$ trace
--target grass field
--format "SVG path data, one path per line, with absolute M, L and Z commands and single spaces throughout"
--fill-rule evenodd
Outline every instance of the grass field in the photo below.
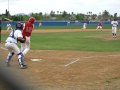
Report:
M 32 43 L 31 44 L 31 48 L 34 49 L 38 49 L 59 50 L 72 50 L 89 51 L 120 51 L 119 45 L 120 45 L 119 39 L 107 40 L 106 39 L 97 37 L 97 36 L 104 35 L 111 35 L 111 33 L 109 32 L 69 32 L 67 33 L 45 33 L 33 34 L 33 37 L 31 39 Z
M 34 28 L 39 30 L 42 29 L 79 29 L 83 27 L 84 26 L 42 26 L 40 27 L 36 27 Z M 96 29 L 96 25 L 87 25 L 87 29 Z M 105 29 L 111 29 L 111 26 L 109 25 L 105 26 L 102 27 Z
M 92 29 L 83 30 L 77 29 L 56 29 L 54 30 L 50 29 L 48 30 L 34 30 L 31 39 L 31 49 L 25 57 L 25 61 L 29 67 L 25 70 L 21 70 L 17 68 L 19 68 L 18 62 L 16 57 L 14 57 L 11 63 L 11 67 L 8 68 L 9 70 L 12 69 L 14 70 L 14 74 L 23 75 L 28 81 L 27 85 L 28 84 L 30 84 L 30 88 L 32 86 L 35 88 L 32 90 L 120 90 L 120 84 L 119 86 L 120 80 L 120 59 L 119 61 L 120 56 L 119 51 L 120 53 L 120 31 L 118 31 L 117 36 L 117 38 L 113 38 L 111 34 L 111 29 L 103 29 L 103 31 Z M 4 47 L 4 43 L 1 43 L 1 46 L 0 51 L 2 52 L 0 58 L 2 63 L 5 59 L 8 52 Z M 2 31 L 2 42 L 4 42 L 8 35 L 8 32 Z M 33 61 L 30 59 L 37 59 L 41 61 Z
M 120 41 L 119 43 L 120 38 L 115 38 L 113 39 L 110 31 L 108 30 L 107 32 L 103 30 L 104 31 L 89 31 L 89 30 L 86 32 L 59 32 L 43 33 L 33 33 L 32 37 L 31 38 L 31 49 L 38 50 L 70 50 L 87 51 L 95 51 L 100 52 L 98 51 L 111 52 L 118 51 L 119 53 L 120 49 L 119 47 L 120 45 Z M 2 41 L 4 42 L 8 34 L 8 33 L 6 34 L 2 34 Z M 119 35 L 119 32 L 118 33 Z
M 39 30 L 46 29 L 44 30 L 55 29 L 79 29 L 83 27 L 82 25 L 78 26 L 45 26 L 35 27 L 35 29 Z M 87 25 L 87 29 L 96 29 L 96 25 Z M 102 27 L 105 29 L 111 29 L 111 26 L 109 25 L 107 25 Z M 2 30 L 6 30 L 8 28 L 6 26 L 2 26 Z M 13 28 L 15 28 L 14 25 Z

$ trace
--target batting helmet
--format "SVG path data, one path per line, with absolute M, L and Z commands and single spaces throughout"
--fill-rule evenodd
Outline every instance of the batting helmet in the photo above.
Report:
M 35 18 L 34 17 L 30 17 L 28 21 L 32 23 L 36 22 L 35 21 Z
M 22 30 L 23 28 L 23 24 L 19 22 L 16 24 L 16 31 L 17 29 Z

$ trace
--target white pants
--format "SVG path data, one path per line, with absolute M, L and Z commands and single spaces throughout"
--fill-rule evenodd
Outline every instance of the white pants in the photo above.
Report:
M 25 43 L 22 43 L 21 46 L 21 52 L 23 53 L 24 57 L 25 55 L 30 49 L 30 37 L 27 37 L 26 35 L 26 39 Z
M 102 26 L 97 26 L 97 29 L 102 29 Z
M 117 33 L 117 27 L 112 27 L 112 33 L 115 34 Z
M 6 49 L 7 48 L 9 52 L 7 57 L 6 62 L 10 62 L 14 54 L 15 53 L 18 57 L 19 64 L 22 65 L 24 64 L 24 57 L 22 53 L 21 53 L 19 48 L 17 44 L 16 43 L 12 43 L 8 42 L 6 43 L 5 44 Z
M 14 52 L 16 55 L 20 53 L 20 49 L 18 48 L 17 44 L 8 42 L 4 44 L 6 45 L 5 46 L 9 51 L 10 52 Z
M 82 29 L 86 29 L 86 28 L 85 24 Z
M 7 30 L 7 31 L 12 30 L 13 30 L 12 27 L 8 27 Z

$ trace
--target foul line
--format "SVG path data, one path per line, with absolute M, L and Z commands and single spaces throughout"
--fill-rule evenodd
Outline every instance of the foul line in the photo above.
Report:
M 65 66 L 66 67 L 80 60 L 78 59 L 76 60 L 71 62 L 63 66 Z
M 83 57 L 81 58 L 86 59 L 98 57 L 104 57 L 111 56 L 115 57 L 116 56 L 120 56 L 120 55 L 108 55 L 104 56 L 95 56 Z M 65 65 L 64 66 L 66 67 L 79 61 L 81 59 L 80 58 L 76 59 L 76 60 L 69 63 Z
M 120 55 L 108 55 L 104 56 L 92 56 L 86 57 L 82 57 L 83 59 L 86 58 L 87 59 L 88 58 L 101 57 L 114 56 L 112 57 L 116 56 L 120 56 Z M 79 61 L 81 59 L 80 58 L 76 59 L 76 60 L 69 63 L 63 66 L 65 66 L 66 67 Z M 31 59 L 31 61 L 41 61 L 43 59 Z M 7 51 L 7 49 L 3 47 L 0 48 Z

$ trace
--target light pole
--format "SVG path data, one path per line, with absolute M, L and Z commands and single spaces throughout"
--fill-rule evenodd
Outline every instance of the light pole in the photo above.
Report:
M 8 19 L 9 17 L 9 0 L 8 1 Z
M 0 44 L 1 42 L 1 35 L 2 23 L 2 19 L 0 17 Z

